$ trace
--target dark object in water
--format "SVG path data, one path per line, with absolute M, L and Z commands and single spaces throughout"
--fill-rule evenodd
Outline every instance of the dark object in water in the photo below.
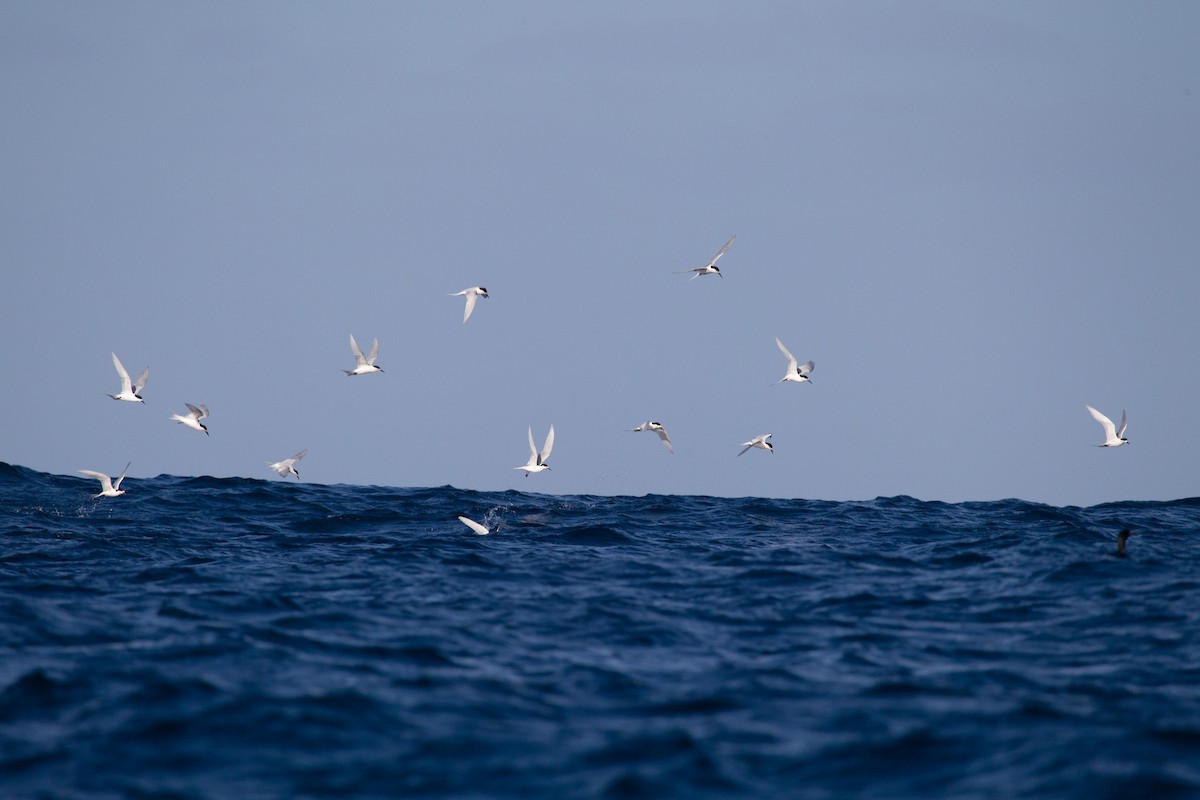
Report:
M 1130 529 L 1122 529 L 1117 537 L 1117 545 L 1114 555 L 1118 557 L 1126 557 L 1126 541 L 1131 534 Z

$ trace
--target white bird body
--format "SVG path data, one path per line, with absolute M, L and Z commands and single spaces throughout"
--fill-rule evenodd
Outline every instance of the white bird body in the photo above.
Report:
M 93 497 L 95 498 L 104 497 L 116 497 L 124 494 L 126 490 L 121 490 L 120 486 L 124 478 L 130 462 L 127 465 L 115 482 L 106 474 L 91 470 L 79 470 L 80 474 L 99 480 L 102 488 L 101 492 Z
M 1124 409 L 1119 428 L 1105 415 L 1089 405 L 1084 406 L 1094 419 L 1101 424 L 1105 434 L 1105 442 L 1097 446 L 1104 447 L 1118 447 L 1129 443 L 1124 435 L 1127 425 L 1127 418 Z
M 789 381 L 800 383 L 812 381 L 808 376 L 812 372 L 815 367 L 815 363 L 811 360 L 803 364 L 799 364 L 797 360 L 792 354 L 784 345 L 777 336 L 775 340 L 779 349 L 788 361 L 787 369 L 784 376 L 779 382 Z
M 720 277 L 723 277 L 716 263 L 730 248 L 736 237 L 736 235 L 731 237 L 714 256 L 709 261 L 704 267 L 696 268 L 676 272 L 680 274 L 693 273 L 690 281 L 702 275 L 716 274 Z
M 378 354 L 378 338 L 374 339 L 369 353 L 365 356 L 351 333 L 350 338 L 350 345 L 356 361 L 356 367 L 352 370 L 343 370 L 347 376 L 361 375 L 376 372 L 382 372 L 382 369 L 374 364 Z
M 170 419 L 193 429 L 209 434 L 207 427 L 200 421 L 210 416 L 206 405 L 195 406 L 189 403 L 185 403 L 189 410 L 189 413 L 185 415 L 173 414 Z
M 306 448 L 290 458 L 269 464 L 269 468 L 275 471 L 282 477 L 286 478 L 289 474 L 293 475 L 299 479 L 299 474 L 294 465 L 307 454 L 308 450 Z
M 490 298 L 486 287 L 477 287 L 468 288 L 456 293 L 450 293 L 449 296 L 465 296 L 466 299 L 464 311 L 463 322 L 465 324 L 472 314 L 479 297 Z
M 479 535 L 489 535 L 490 529 L 483 525 L 465 516 L 460 515 L 457 519 Z
M 129 374 L 113 351 L 112 360 L 121 382 L 121 389 L 119 393 L 114 395 L 109 395 L 112 399 L 131 402 L 144 402 L 140 394 L 148 379 L 149 367 L 142 371 L 136 382 L 131 381 Z
M 524 466 L 513 467 L 516 469 L 525 471 L 525 478 L 531 474 L 550 469 L 547 463 L 554 444 L 555 432 L 552 424 L 543 447 L 540 453 L 535 447 L 531 426 L 528 431 L 528 438 L 531 454 L 528 462 Z
M 673 453 L 673 447 L 666 430 L 660 423 L 651 421 L 646 421 L 630 431 L 635 432 L 652 431 L 657 434 L 664 445 L 669 452 Z
M 750 449 L 755 448 L 765 449 L 769 452 L 773 453 L 773 446 L 768 440 L 773 436 L 772 432 L 760 435 L 749 441 L 742 443 L 743 449 L 738 454 L 739 457 Z

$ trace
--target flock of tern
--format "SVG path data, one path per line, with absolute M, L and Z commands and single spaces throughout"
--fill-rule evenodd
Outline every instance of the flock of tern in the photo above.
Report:
M 107 395 L 117 401 L 144 403 L 142 393 L 148 381 L 149 368 L 144 369 L 134 382 L 114 351 L 112 361 L 121 383 L 119 393 Z M 513 469 L 524 471 L 524 477 L 550 469 L 548 462 L 554 444 L 555 432 L 552 424 L 540 451 L 536 448 L 531 427 L 527 430 L 530 453 L 528 462 Z M 379 349 L 378 339 L 373 339 L 371 349 L 365 355 L 352 333 L 348 339 L 355 362 L 354 369 L 342 370 L 348 377 L 384 372 L 376 363 Z M 1119 427 L 1110 419 L 1090 405 L 1085 405 L 1086 410 L 1103 428 L 1106 440 L 1099 447 L 1117 447 L 1130 443 L 1125 436 L 1127 417 L 1123 410 Z M 816 364 L 811 360 L 801 364 L 777 336 L 775 342 L 787 362 L 785 373 L 778 382 L 809 383 Z M 210 415 L 207 406 L 186 403 L 188 414 L 173 414 L 169 419 L 208 435 L 209 431 L 202 421 Z M 126 493 L 119 488 L 128 468 L 129 463 L 115 481 L 105 474 L 91 470 L 80 470 L 81 474 L 99 480 L 103 490 L 96 497 L 115 497 Z M 682 271 L 676 274 L 691 274 L 691 280 L 708 274 L 723 277 L 716 262 L 731 248 L 736 236 L 732 236 L 704 266 Z M 469 320 L 480 297 L 489 298 L 487 288 L 476 286 L 448 295 L 465 297 L 463 324 Z M 288 458 L 267 465 L 285 479 L 290 475 L 300 479 L 295 464 L 309 452 L 305 449 Z M 667 430 L 659 421 L 645 421 L 630 431 L 635 432 L 651 431 L 657 435 L 669 453 L 674 452 Z M 751 449 L 762 449 L 772 454 L 775 448 L 769 441 L 772 433 L 764 433 L 742 443 L 739 457 Z M 478 535 L 488 534 L 488 528 L 466 517 L 458 518 Z

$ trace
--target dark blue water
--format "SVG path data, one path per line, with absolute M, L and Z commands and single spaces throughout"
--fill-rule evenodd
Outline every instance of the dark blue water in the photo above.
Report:
M 953 505 L 898 497 L 858 503 L 691 497 L 602 497 L 341 486 L 204 478 L 127 479 L 125 497 L 92 499 L 97 482 L 0 465 L 0 798 L 303 798 L 356 797 L 663 798 L 1200 797 L 1200 500 L 1059 508 L 1013 500 Z M 461 513 L 490 524 L 494 533 L 477 537 L 455 519 Z M 1124 559 L 1111 556 L 1117 530 L 1134 530 Z

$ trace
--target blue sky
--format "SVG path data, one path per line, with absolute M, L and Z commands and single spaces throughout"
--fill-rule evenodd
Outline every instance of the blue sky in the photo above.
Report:
M 0 399 L 0 459 L 59 474 L 133 464 L 129 473 L 272 477 L 265 464 L 309 448 L 300 474 L 316 482 L 609 494 L 669 493 L 858 499 L 897 494 L 950 501 L 1015 497 L 1064 505 L 1197 496 L 1199 433 L 1191 417 L 1200 395 L 1193 351 L 1200 336 L 1200 54 L 1200 6 L 1188 3 L 731 3 L 42 3 L 0 4 L 0 208 L 3 212 L 0 362 L 10 380 Z M 117 386 L 110 350 L 134 373 L 151 367 L 145 406 L 109 401 Z M 552 422 L 558 434 L 550 472 L 522 479 L 528 425 L 540 442 Z M 1105 450 L 1085 402 L 1115 417 L 1128 408 L 1130 447 Z M 365 345 L 378 336 L 383 374 L 346 379 L 351 332 Z M 817 365 L 811 385 L 771 385 L 784 373 L 774 336 Z M 188 402 L 210 406 L 209 438 L 169 421 Z M 720 279 L 673 274 L 702 264 L 734 233 Z M 465 327 L 456 291 L 476 284 L 492 292 Z M 626 432 L 648 418 L 663 422 L 676 446 L 670 456 L 653 435 Z M 739 442 L 772 431 L 777 452 L 737 455 Z

